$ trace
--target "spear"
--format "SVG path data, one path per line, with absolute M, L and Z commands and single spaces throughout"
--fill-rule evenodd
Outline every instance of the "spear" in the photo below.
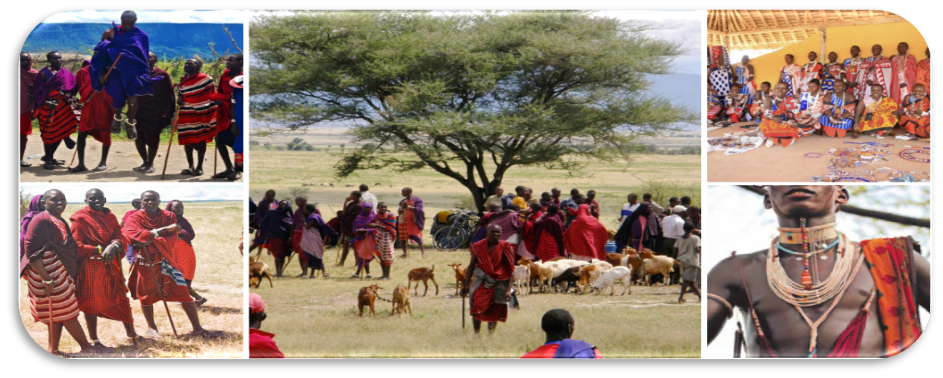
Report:
M 117 56 L 103 78 L 106 81 L 116 64 L 120 59 L 123 55 L 123 52 Z M 92 93 L 89 97 L 85 102 L 87 103 L 92 100 L 99 91 L 94 91 L 94 89 Z M 69 166 L 71 167 L 75 160 L 76 155 L 78 149 L 76 148 L 73 153 L 73 156 L 70 162 Z M 79 128 L 79 125 L 77 125 L 77 133 Z

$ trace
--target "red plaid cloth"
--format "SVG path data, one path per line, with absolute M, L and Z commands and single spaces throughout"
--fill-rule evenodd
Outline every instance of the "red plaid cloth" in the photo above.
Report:
M 515 249 L 514 245 L 503 241 L 499 242 L 493 252 L 489 252 L 487 239 L 472 244 L 471 253 L 477 257 L 477 268 L 496 281 L 505 281 L 510 279 L 514 272 Z M 474 292 L 471 298 L 470 313 L 474 319 L 485 322 L 504 322 L 507 318 L 507 304 L 494 304 L 495 288 L 487 288 L 481 285 Z M 504 293 L 496 293 L 502 295 Z
M 126 294 L 128 290 L 125 284 L 125 278 L 121 270 L 121 257 L 126 249 L 127 240 L 121 233 L 121 229 L 114 213 L 107 209 L 101 213 L 86 207 L 78 211 L 70 217 L 72 224 L 72 234 L 77 244 L 78 260 L 79 265 L 76 292 L 80 310 L 87 314 L 92 314 L 109 319 L 127 322 L 131 322 L 130 302 Z M 102 262 L 96 246 L 108 245 L 117 240 L 122 243 L 117 258 L 107 265 Z
M 111 146 L 111 133 L 110 128 L 114 115 L 114 110 L 111 105 L 112 101 L 111 97 L 103 90 L 96 94 L 91 86 L 91 79 L 88 65 L 76 73 L 76 82 L 79 88 L 79 92 L 82 102 L 82 111 L 80 119 L 79 132 L 86 132 L 105 146 Z
M 58 90 L 52 89 L 46 99 L 58 101 L 58 105 L 53 109 L 49 109 L 45 106 L 41 106 L 37 112 L 37 117 L 42 140 L 46 144 L 52 144 L 61 141 L 70 135 L 76 128 L 78 120 L 70 103 L 70 98 L 62 94 Z
M 178 239 L 176 246 L 176 261 L 178 265 L 174 266 L 179 269 L 183 275 L 184 278 L 191 281 L 194 279 L 196 266 L 196 261 L 195 252 L 192 246 L 184 240 Z

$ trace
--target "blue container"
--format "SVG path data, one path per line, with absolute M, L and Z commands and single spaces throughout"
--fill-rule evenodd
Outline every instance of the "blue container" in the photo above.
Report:
M 607 242 L 605 246 L 605 249 L 606 253 L 616 253 L 616 246 L 615 242 Z

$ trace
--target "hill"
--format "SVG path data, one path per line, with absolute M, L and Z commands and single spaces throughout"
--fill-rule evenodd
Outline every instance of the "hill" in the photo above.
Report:
M 669 75 L 653 75 L 649 77 L 652 85 L 649 89 L 650 92 L 671 100 L 672 104 L 686 106 L 693 110 L 700 110 L 701 97 L 701 92 L 700 88 L 701 80 L 699 75 L 691 74 L 671 74 Z
M 150 36 L 150 50 L 163 59 L 182 57 L 190 58 L 196 55 L 203 57 L 213 57 L 208 44 L 213 43 L 218 54 L 223 54 L 227 49 L 232 53 L 237 53 L 230 38 L 223 30 L 223 26 L 228 29 L 236 43 L 243 49 L 243 24 L 179 23 L 142 23 L 137 25 Z M 36 53 L 54 50 L 64 53 L 81 53 L 90 54 L 92 48 L 100 41 L 103 31 L 112 26 L 110 24 L 100 23 L 41 23 L 31 31 L 23 46 L 23 51 Z

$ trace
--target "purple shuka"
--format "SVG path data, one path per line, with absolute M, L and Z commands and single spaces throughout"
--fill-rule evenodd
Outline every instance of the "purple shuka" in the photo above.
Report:
M 34 79 L 33 83 L 34 109 L 39 109 L 49 94 L 54 89 L 63 92 L 73 94 L 78 90 L 75 75 L 70 71 L 62 66 L 54 75 L 51 67 L 46 67 L 39 71 Z
M 124 31 L 113 23 L 114 38 L 110 40 L 102 40 L 94 49 L 94 53 L 89 70 L 92 88 L 97 91 L 104 89 L 112 98 L 112 106 L 116 109 L 121 109 L 125 104 L 127 97 L 154 94 L 154 85 L 162 76 L 151 77 L 148 59 L 149 51 L 149 36 L 137 26 L 128 31 Z M 98 78 L 106 73 L 119 54 L 123 54 L 116 64 L 104 85 L 99 84 Z

